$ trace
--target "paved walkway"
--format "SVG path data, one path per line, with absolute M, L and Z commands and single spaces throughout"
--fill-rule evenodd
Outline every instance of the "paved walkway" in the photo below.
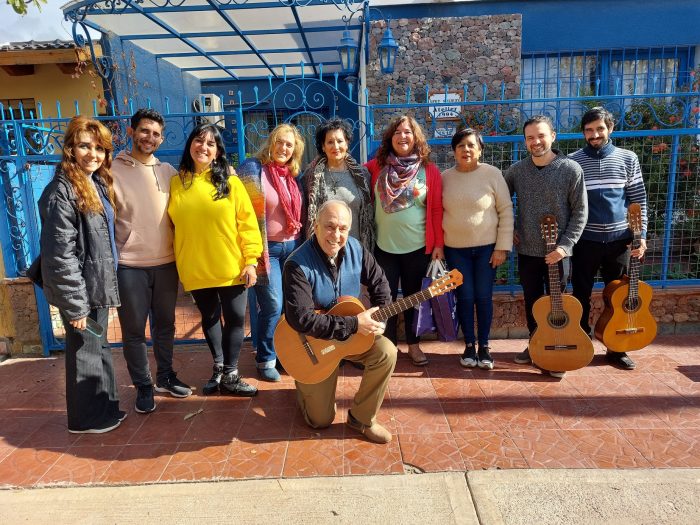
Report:
M 571 525 L 610 524 L 651 525 L 684 525 L 700 523 L 700 469 L 575 470 L 528 470 L 520 469 L 390 476 L 368 476 L 211 482 L 125 486 L 32 489 L 0 491 L 0 505 L 3 523 L 45 523 L 50 520 L 52 525 L 90 523 L 127 525 L 212 523 L 281 524 L 436 524 L 529 525 L 534 523 Z
M 286 376 L 281 384 L 257 383 L 251 349 L 244 349 L 241 372 L 262 390 L 254 400 L 195 395 L 185 400 L 157 396 L 158 409 L 149 416 L 133 412 L 134 393 L 119 349 L 114 355 L 123 406 L 130 414 L 119 430 L 103 435 L 72 435 L 66 431 L 62 357 L 10 360 L 0 364 L 0 487 L 34 487 L 101 484 L 106 485 L 263 478 L 306 478 L 322 476 L 402 474 L 395 479 L 415 479 L 409 473 L 478 471 L 484 469 L 646 469 L 700 467 L 700 350 L 697 336 L 662 336 L 650 347 L 634 355 L 637 371 L 621 371 L 606 364 L 599 344 L 593 364 L 558 381 L 530 367 L 513 364 L 512 357 L 525 346 L 521 340 L 494 341 L 495 371 L 465 370 L 457 362 L 462 343 L 427 342 L 424 346 L 431 364 L 419 370 L 402 355 L 379 418 L 396 436 L 391 445 L 380 446 L 365 442 L 343 424 L 360 372 L 346 365 L 338 385 L 339 412 L 333 427 L 317 432 L 306 427 L 295 406 L 293 382 Z M 176 351 L 176 368 L 184 381 L 200 387 L 210 376 L 211 356 L 201 347 Z

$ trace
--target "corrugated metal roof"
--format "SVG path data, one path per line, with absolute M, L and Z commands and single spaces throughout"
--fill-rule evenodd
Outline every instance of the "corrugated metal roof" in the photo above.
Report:
M 359 44 L 363 38 L 364 23 L 361 16 L 369 0 L 152 0 L 143 1 L 73 0 L 62 7 L 67 20 L 82 24 L 76 33 L 83 34 L 86 27 L 105 33 L 110 32 L 152 54 L 159 60 L 164 60 L 202 80 L 227 80 L 312 75 L 325 74 L 340 72 L 341 66 L 337 49 L 344 31 L 348 30 L 355 43 Z

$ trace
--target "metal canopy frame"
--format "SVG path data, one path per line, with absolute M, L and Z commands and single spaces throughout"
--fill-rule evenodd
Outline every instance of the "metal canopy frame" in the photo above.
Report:
M 73 38 L 79 46 L 88 45 L 92 51 L 93 43 L 88 28 L 104 33 L 109 32 L 146 50 L 160 60 L 165 60 L 202 81 L 246 80 L 303 76 L 304 66 L 312 68 L 314 74 L 340 72 L 341 68 L 337 50 L 343 30 L 348 29 L 359 45 L 365 37 L 364 12 L 370 0 L 75 0 L 63 6 L 64 17 L 73 24 Z M 102 78 L 109 78 L 112 63 L 110 57 L 93 58 L 93 62 Z

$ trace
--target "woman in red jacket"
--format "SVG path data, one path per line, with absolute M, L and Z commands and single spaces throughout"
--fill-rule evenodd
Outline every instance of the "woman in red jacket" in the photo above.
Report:
M 429 161 L 430 148 L 419 124 L 410 116 L 400 116 L 391 122 L 385 132 L 375 158 L 366 165 L 371 175 L 372 194 L 374 198 L 377 233 L 375 257 L 385 272 L 391 288 L 392 296 L 395 301 L 400 281 L 403 297 L 420 291 L 421 283 L 431 259 L 443 259 L 442 198 L 442 182 L 439 168 Z M 414 308 L 404 312 L 406 340 L 408 344 L 408 355 L 416 366 L 424 366 L 429 362 L 419 346 L 419 339 L 413 331 Z M 397 320 L 395 316 L 388 321 L 385 334 L 395 345 L 397 341 L 396 330 Z

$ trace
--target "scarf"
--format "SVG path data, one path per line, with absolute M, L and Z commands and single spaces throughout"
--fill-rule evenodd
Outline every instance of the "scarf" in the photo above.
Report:
M 292 174 L 288 166 L 280 166 L 274 163 L 271 163 L 266 166 L 271 184 L 278 196 L 281 205 L 285 214 L 287 223 L 285 232 L 289 235 L 295 235 L 302 229 L 301 218 L 301 194 Z M 286 185 L 282 181 L 282 177 L 286 178 Z
M 359 221 L 359 240 L 368 251 L 373 252 L 375 243 L 374 209 L 371 201 L 370 184 L 370 176 L 366 169 L 358 163 L 349 154 L 345 160 L 347 168 L 359 191 L 362 199 L 358 217 L 353 217 L 353 221 Z M 318 156 L 304 173 L 304 187 L 306 188 L 307 206 L 306 238 L 312 237 L 314 232 L 314 225 L 318 208 L 328 199 L 324 175 L 327 165 L 327 159 L 323 156 Z
M 413 206 L 414 202 L 414 187 L 416 180 L 416 176 L 421 164 L 420 158 L 415 154 L 405 157 L 396 157 L 393 152 L 388 155 L 386 160 L 386 164 L 381 171 L 377 183 L 377 188 L 382 206 L 386 213 L 393 213 Z

